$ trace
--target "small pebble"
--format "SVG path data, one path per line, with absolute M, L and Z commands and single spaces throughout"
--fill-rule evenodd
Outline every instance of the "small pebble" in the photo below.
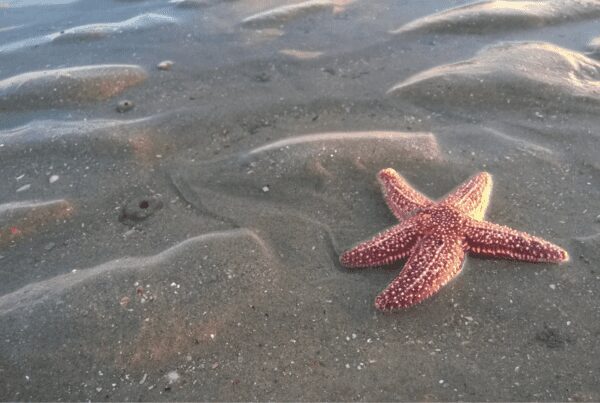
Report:
M 130 298 L 126 296 L 123 296 L 120 301 L 120 305 L 123 307 L 127 307 L 130 301 Z
M 266 185 L 262 187 L 262 191 L 266 193 L 267 191 L 268 193 L 270 189 L 268 185 Z
M 166 71 L 171 70 L 172 66 L 173 66 L 174 62 L 170 60 L 165 60 L 161 62 L 157 65 L 157 69 Z
M 129 100 L 121 100 L 117 105 L 116 110 L 120 113 L 124 113 L 134 108 L 135 105 L 134 105 L 133 101 Z
M 50 242 L 44 246 L 44 248 L 46 251 L 50 251 L 51 250 L 55 247 L 55 243 L 51 242 Z
M 555 284 L 550 284 L 549 287 L 553 290 L 555 290 L 556 286 Z
M 51 184 L 55 182 L 59 179 L 59 176 L 57 175 L 51 175 L 49 178 L 49 183 Z

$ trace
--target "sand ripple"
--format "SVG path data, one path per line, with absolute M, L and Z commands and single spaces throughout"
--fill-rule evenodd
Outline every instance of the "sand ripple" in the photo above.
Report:
M 148 13 L 139 15 L 129 19 L 112 23 L 97 23 L 78 26 L 67 29 L 62 31 L 5 44 L 0 46 L 0 54 L 5 54 L 49 43 L 61 43 L 77 41 L 94 40 L 104 38 L 111 35 L 143 30 L 177 22 L 176 18 L 154 13 Z
M 183 8 L 203 8 L 212 5 L 211 1 L 209 0 L 172 0 L 168 3 L 175 4 L 176 7 Z
M 74 105 L 84 102 L 91 102 L 103 100 L 119 94 L 128 88 L 141 83 L 148 77 L 145 70 L 135 65 L 92 65 L 67 68 L 29 72 L 8 78 L 0 81 L 0 110 L 16 110 L 32 108 L 47 108 Z
M 72 3 L 79 1 L 80 0 L 11 0 L 8 5 L 9 7 L 13 8 L 24 7 L 41 6 L 64 5 Z M 4 2 L 0 4 L 1 9 Z
M 294 19 L 307 15 L 324 11 L 333 11 L 350 2 L 346 0 L 310 0 L 294 4 L 277 7 L 249 16 L 242 21 L 243 26 L 255 28 L 267 28 L 277 26 Z
M 591 109 L 597 111 L 600 104 L 600 63 L 579 53 L 543 42 L 504 43 L 484 49 L 473 58 L 462 62 L 439 66 L 417 74 L 391 88 L 388 93 L 432 106 L 438 104 L 454 107 L 466 106 L 488 108 L 495 105 L 498 109 L 514 110 L 516 108 L 530 110 L 541 107 L 567 110 L 582 109 Z
M 261 238 L 248 229 L 236 229 L 191 237 L 155 255 L 117 259 L 89 268 L 75 269 L 47 280 L 29 284 L 20 289 L 0 297 L 0 334 L 3 340 L 2 363 L 19 371 L 24 363 L 35 366 L 37 373 L 49 379 L 59 378 L 71 381 L 81 370 L 78 364 L 60 368 L 46 363 L 57 359 L 73 362 L 94 362 L 109 379 L 122 369 L 135 373 L 171 365 L 176 356 L 201 353 L 203 360 L 222 353 L 222 343 L 235 340 L 242 333 L 251 338 L 258 327 L 256 321 L 264 318 L 262 310 L 270 311 L 273 304 L 281 304 L 278 264 Z M 46 396 L 57 397 L 64 392 L 60 382 L 53 383 L 45 392 Z M 138 385 L 138 378 L 132 384 L 145 390 L 148 385 Z
M 600 17 L 600 2 L 596 0 L 569 0 L 557 1 L 553 0 L 531 1 L 516 1 L 494 0 L 471 4 L 451 9 L 415 20 L 391 32 L 394 34 L 420 31 L 420 32 L 475 33 L 483 33 L 497 31 L 510 31 L 516 28 L 526 28 L 557 24 L 571 21 L 591 19 Z
M 196 261 L 202 261 L 204 256 L 211 251 L 228 249 L 225 245 L 230 244 L 230 248 L 247 250 L 248 254 L 256 253 L 269 256 L 270 252 L 266 248 L 261 239 L 249 230 L 239 229 L 228 231 L 211 233 L 189 238 L 153 256 L 128 257 L 114 260 L 95 267 L 74 271 L 39 282 L 29 284 L 18 290 L 0 297 L 0 317 L 16 309 L 29 308 L 50 299 L 59 297 L 75 287 L 82 288 L 83 284 L 101 283 L 118 274 L 122 276 L 133 275 L 143 275 L 143 271 L 160 271 L 161 267 L 169 265 L 177 265 L 183 255 L 190 262 L 189 256 L 199 255 Z M 227 266 L 235 271 L 242 270 L 249 265 Z M 199 272 L 195 276 L 207 276 L 211 273 Z M 219 244 L 219 248 L 208 248 L 208 245 Z M 236 255 L 232 250 L 231 255 Z M 211 267 L 207 264 L 207 270 Z M 217 276 L 223 276 L 222 272 Z M 245 257 L 249 256 L 244 253 Z
M 47 201 L 31 201 L 11 202 L 0 205 L 0 249 L 4 248 L 22 238 L 32 236 L 51 224 L 65 219 L 71 216 L 74 211 L 74 207 L 69 201 L 62 199 Z
M 151 28 L 177 22 L 175 18 L 159 14 L 150 13 L 136 16 L 132 18 L 123 21 L 112 23 L 101 23 L 85 25 L 74 27 L 52 35 L 52 41 L 57 42 L 92 39 L 98 39 L 113 34 Z

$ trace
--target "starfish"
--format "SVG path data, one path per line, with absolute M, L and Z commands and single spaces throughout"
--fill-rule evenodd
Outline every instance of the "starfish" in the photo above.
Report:
M 379 172 L 378 177 L 386 203 L 400 223 L 357 245 L 340 256 L 340 261 L 343 266 L 354 268 L 386 265 L 407 257 L 407 261 L 402 271 L 375 300 L 376 308 L 386 311 L 398 308 L 406 308 L 421 302 L 437 292 L 460 272 L 467 252 L 494 258 L 502 258 L 533 262 L 546 262 L 557 263 L 569 260 L 568 253 L 561 248 L 540 238 L 507 227 L 483 220 L 487 208 L 492 187 L 492 177 L 487 171 L 477 174 L 439 202 L 434 202 L 414 189 L 394 169 L 388 168 Z

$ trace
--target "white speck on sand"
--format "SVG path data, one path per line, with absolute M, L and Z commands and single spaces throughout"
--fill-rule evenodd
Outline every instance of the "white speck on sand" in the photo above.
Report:
M 166 374 L 166 377 L 169 382 L 169 384 L 175 383 L 175 382 L 179 381 L 180 377 L 180 375 L 175 371 L 171 371 Z

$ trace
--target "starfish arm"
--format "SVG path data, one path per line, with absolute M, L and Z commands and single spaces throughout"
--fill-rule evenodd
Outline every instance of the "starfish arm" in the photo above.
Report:
M 382 189 L 386 203 L 396 218 L 401 221 L 407 217 L 409 213 L 419 208 L 423 208 L 429 206 L 432 202 L 428 198 L 411 187 L 406 180 L 393 169 L 388 168 L 381 170 L 378 174 L 378 179 Z
M 470 220 L 465 228 L 466 240 L 469 251 L 479 255 L 497 258 L 502 258 L 532 262 L 544 262 L 557 263 L 569 260 L 568 252 L 556 245 L 542 239 L 528 234 L 524 232 L 517 231 L 508 227 L 484 221 L 480 221 Z
M 482 220 L 489 203 L 489 199 L 493 183 L 491 174 L 485 172 L 481 172 L 459 187 L 442 201 L 443 203 L 448 204 L 458 209 L 470 217 L 476 220 Z
M 409 255 L 418 238 L 415 220 L 409 219 L 377 235 L 370 240 L 360 243 L 353 248 L 343 253 L 340 257 L 340 262 L 343 266 L 351 268 L 359 268 L 385 265 L 404 258 Z
M 406 308 L 416 304 L 433 295 L 459 273 L 462 267 L 465 255 L 462 239 L 458 238 L 428 236 L 420 240 L 400 274 L 375 300 L 375 306 L 381 310 L 389 310 L 399 308 Z

